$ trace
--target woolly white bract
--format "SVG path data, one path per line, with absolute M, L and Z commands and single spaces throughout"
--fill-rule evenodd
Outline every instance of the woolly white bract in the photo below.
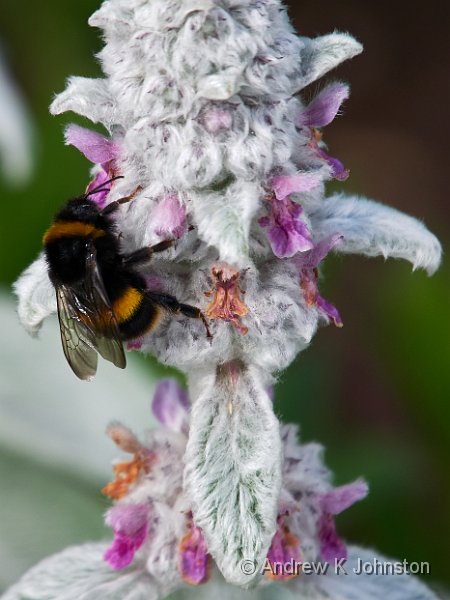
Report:
M 253 560 L 262 558 L 269 547 L 274 534 L 281 483 L 281 463 L 282 453 L 278 422 L 272 411 L 271 400 L 261 384 L 262 379 L 260 373 L 250 370 L 238 379 L 233 396 L 233 407 L 229 407 L 229 385 L 233 386 L 226 374 L 218 374 L 218 382 L 214 376 L 203 377 L 200 383 L 202 391 L 192 407 L 191 420 L 191 432 L 185 456 L 185 487 L 197 525 L 208 534 L 208 550 L 214 556 L 222 557 L 220 565 L 226 579 L 245 584 L 249 578 L 239 567 L 243 559 Z
M 161 362 L 175 366 L 188 374 L 193 411 L 185 477 L 186 490 L 191 494 L 194 520 L 199 520 L 207 543 L 219 568 L 230 582 L 243 583 L 235 567 L 242 552 L 261 565 L 275 531 L 281 469 L 279 430 L 265 392 L 274 375 L 283 369 L 309 344 L 321 319 L 341 325 L 338 311 L 318 294 L 316 269 L 330 250 L 403 258 L 432 273 L 440 262 L 440 243 L 420 222 L 370 201 L 342 198 L 324 199 L 324 183 L 331 178 L 344 179 L 349 173 L 340 162 L 326 153 L 319 129 L 333 120 L 349 90 L 340 82 L 327 87 L 306 107 L 297 93 L 344 60 L 360 53 L 363 47 L 348 34 L 335 33 L 312 40 L 295 35 L 280 0 L 106 0 L 89 23 L 104 30 L 105 45 L 99 56 L 105 75 L 104 79 L 71 78 L 65 91 L 56 97 L 50 109 L 56 115 L 70 110 L 104 126 L 111 136 L 108 140 L 87 134 L 72 126 L 67 132 L 67 142 L 78 147 L 89 159 L 97 163 L 96 178 L 108 172 L 124 176 L 113 184 L 104 202 L 108 203 L 138 190 L 133 201 L 121 207 L 117 219 L 124 251 L 128 252 L 175 237 L 178 245 L 157 257 L 143 272 L 155 288 L 200 308 L 211 322 L 213 341 L 207 340 L 201 322 L 182 318 L 166 318 L 155 330 L 132 344 L 155 354 Z M 16 283 L 21 321 L 30 331 L 37 331 L 40 321 L 55 309 L 44 258 L 40 258 Z

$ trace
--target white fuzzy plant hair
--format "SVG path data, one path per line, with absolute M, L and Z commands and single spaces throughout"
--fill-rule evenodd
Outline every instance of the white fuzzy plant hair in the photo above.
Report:
M 277 530 L 283 469 L 283 443 L 268 390 L 276 378 L 310 342 L 320 321 L 342 325 L 338 310 L 318 293 L 318 269 L 329 252 L 403 258 L 432 274 L 440 264 L 441 250 L 438 240 L 417 220 L 370 200 L 342 195 L 325 196 L 326 180 L 344 180 L 349 174 L 340 161 L 327 153 L 320 131 L 335 118 L 350 89 L 340 81 L 328 85 L 307 105 L 298 94 L 333 68 L 360 53 L 363 46 L 346 33 L 335 33 L 311 39 L 295 35 L 281 0 L 106 0 L 88 23 L 103 30 L 105 45 L 98 55 L 105 75 L 100 80 L 73 76 L 51 105 L 53 115 L 71 111 L 105 127 L 106 137 L 73 124 L 66 129 L 66 142 L 76 147 L 95 165 L 89 190 L 119 174 L 122 178 L 106 184 L 108 190 L 92 197 L 101 207 L 133 193 L 135 197 L 114 214 L 124 253 L 170 239 L 178 241 L 141 270 L 150 289 L 175 296 L 179 301 L 202 309 L 214 338 L 208 340 L 201 320 L 165 317 L 153 331 L 128 343 L 128 348 L 151 352 L 162 362 L 186 373 L 191 403 L 190 430 L 184 453 L 183 495 L 216 565 L 228 582 L 246 587 L 256 582 Z M 55 296 L 43 255 L 25 271 L 16 284 L 20 319 L 30 333 L 36 333 L 45 317 L 56 311 Z M 323 591 L 322 598 L 373 598 L 378 596 L 336 591 L 335 596 Z M 251 560 L 257 567 L 251 575 L 241 571 L 241 560 Z M 138 595 L 106 597 L 144 598 Z

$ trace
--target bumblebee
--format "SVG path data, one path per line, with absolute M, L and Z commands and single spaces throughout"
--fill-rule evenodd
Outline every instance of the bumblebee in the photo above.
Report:
M 127 254 L 121 252 L 119 235 L 113 216 L 120 205 L 130 201 L 136 193 L 112 202 L 102 210 L 89 197 L 104 190 L 104 186 L 117 177 L 81 196 L 70 200 L 55 216 L 52 224 L 44 235 L 43 242 L 49 277 L 55 289 L 62 344 L 65 356 L 74 373 L 82 380 L 89 380 L 96 374 L 98 354 L 122 369 L 127 365 L 122 342 L 142 336 L 155 328 L 164 313 L 179 314 L 202 320 L 206 329 L 207 338 L 212 338 L 203 312 L 196 307 L 181 303 L 173 296 L 148 290 L 144 279 L 136 269 L 149 262 L 154 254 L 166 250 L 174 243 L 171 239 Z

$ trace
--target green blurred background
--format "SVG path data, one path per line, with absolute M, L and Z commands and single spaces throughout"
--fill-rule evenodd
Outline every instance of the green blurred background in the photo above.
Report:
M 446 263 L 431 280 L 422 272 L 412 274 L 407 263 L 349 257 L 328 260 L 322 294 L 340 309 L 345 326 L 341 331 L 330 326 L 320 331 L 310 349 L 301 355 L 281 378 L 276 390 L 276 411 L 285 420 L 300 423 L 303 440 L 319 440 L 326 448 L 326 462 L 335 471 L 337 484 L 363 475 L 371 485 L 370 497 L 339 518 L 339 529 L 347 538 L 397 558 L 431 563 L 430 581 L 450 585 L 448 543 L 450 536 L 450 479 L 448 460 L 450 453 L 450 372 L 449 267 Z M 291 0 L 290 12 L 298 30 L 305 35 L 324 34 L 334 29 L 349 31 L 365 45 L 364 53 L 326 78 L 350 81 L 353 94 L 344 106 L 344 115 L 327 128 L 325 139 L 332 153 L 351 169 L 350 180 L 332 188 L 365 195 L 389 204 L 424 220 L 446 246 L 450 216 L 447 203 L 447 149 L 449 89 L 448 6 L 435 0 L 420 8 L 404 1 L 375 3 Z M 92 55 L 103 46 L 98 31 L 87 27 L 87 19 L 98 5 L 97 0 L 58 1 L 0 0 L 0 42 L 13 77 L 26 100 L 34 126 L 35 173 L 25 186 L 12 188 L 0 179 L 1 212 L 0 227 L 0 283 L 6 290 L 39 251 L 42 234 L 55 211 L 65 199 L 85 189 L 89 165 L 79 153 L 62 145 L 62 131 L 66 122 L 84 122 L 73 115 L 54 118 L 47 113 L 52 96 L 63 89 L 67 75 L 99 76 L 101 70 Z M 104 482 L 72 473 L 9 448 L 0 441 L 0 479 L 1 485 L 0 516 L 9 526 L 1 528 L 0 559 L 7 562 L 8 545 L 24 544 L 23 568 L 41 556 L 73 543 L 106 535 L 100 517 L 107 504 L 98 491 Z M 151 383 L 161 371 L 151 360 L 137 359 L 143 376 Z M 62 506 L 49 534 L 45 521 L 55 515 L 55 505 Z M 0 586 L 17 574 L 13 565 L 0 580 Z M 42 532 L 29 522 L 33 513 L 41 522 Z M 310 99 L 324 81 L 304 93 Z M 33 536 L 27 537 L 23 530 L 33 530 Z M 13 512 L 19 505 L 23 514 Z

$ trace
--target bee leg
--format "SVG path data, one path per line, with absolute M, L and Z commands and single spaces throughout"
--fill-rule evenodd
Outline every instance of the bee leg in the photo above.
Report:
M 157 304 L 169 311 L 175 314 L 180 313 L 187 317 L 192 318 L 201 319 L 206 329 L 206 337 L 210 342 L 213 338 L 206 319 L 203 313 L 196 307 L 187 304 L 179 303 L 177 299 L 174 296 L 152 292 L 147 292 L 148 296 Z
M 100 213 L 102 216 L 110 214 L 114 212 L 118 209 L 120 205 L 127 203 L 133 200 L 136 195 L 142 190 L 142 186 L 138 186 L 132 193 L 124 197 L 114 201 L 107 205 Z
M 152 259 L 154 253 L 161 252 L 169 248 L 174 244 L 175 240 L 165 240 L 153 246 L 145 247 L 138 250 L 129 254 L 122 255 L 122 264 L 127 267 L 131 267 L 138 266 L 144 264 L 148 262 Z
M 211 333 L 206 319 L 203 313 L 196 307 L 190 305 L 184 304 L 179 304 L 179 311 L 184 315 L 188 317 L 193 318 L 201 319 L 205 327 L 206 331 L 206 337 L 210 342 L 213 338 Z

